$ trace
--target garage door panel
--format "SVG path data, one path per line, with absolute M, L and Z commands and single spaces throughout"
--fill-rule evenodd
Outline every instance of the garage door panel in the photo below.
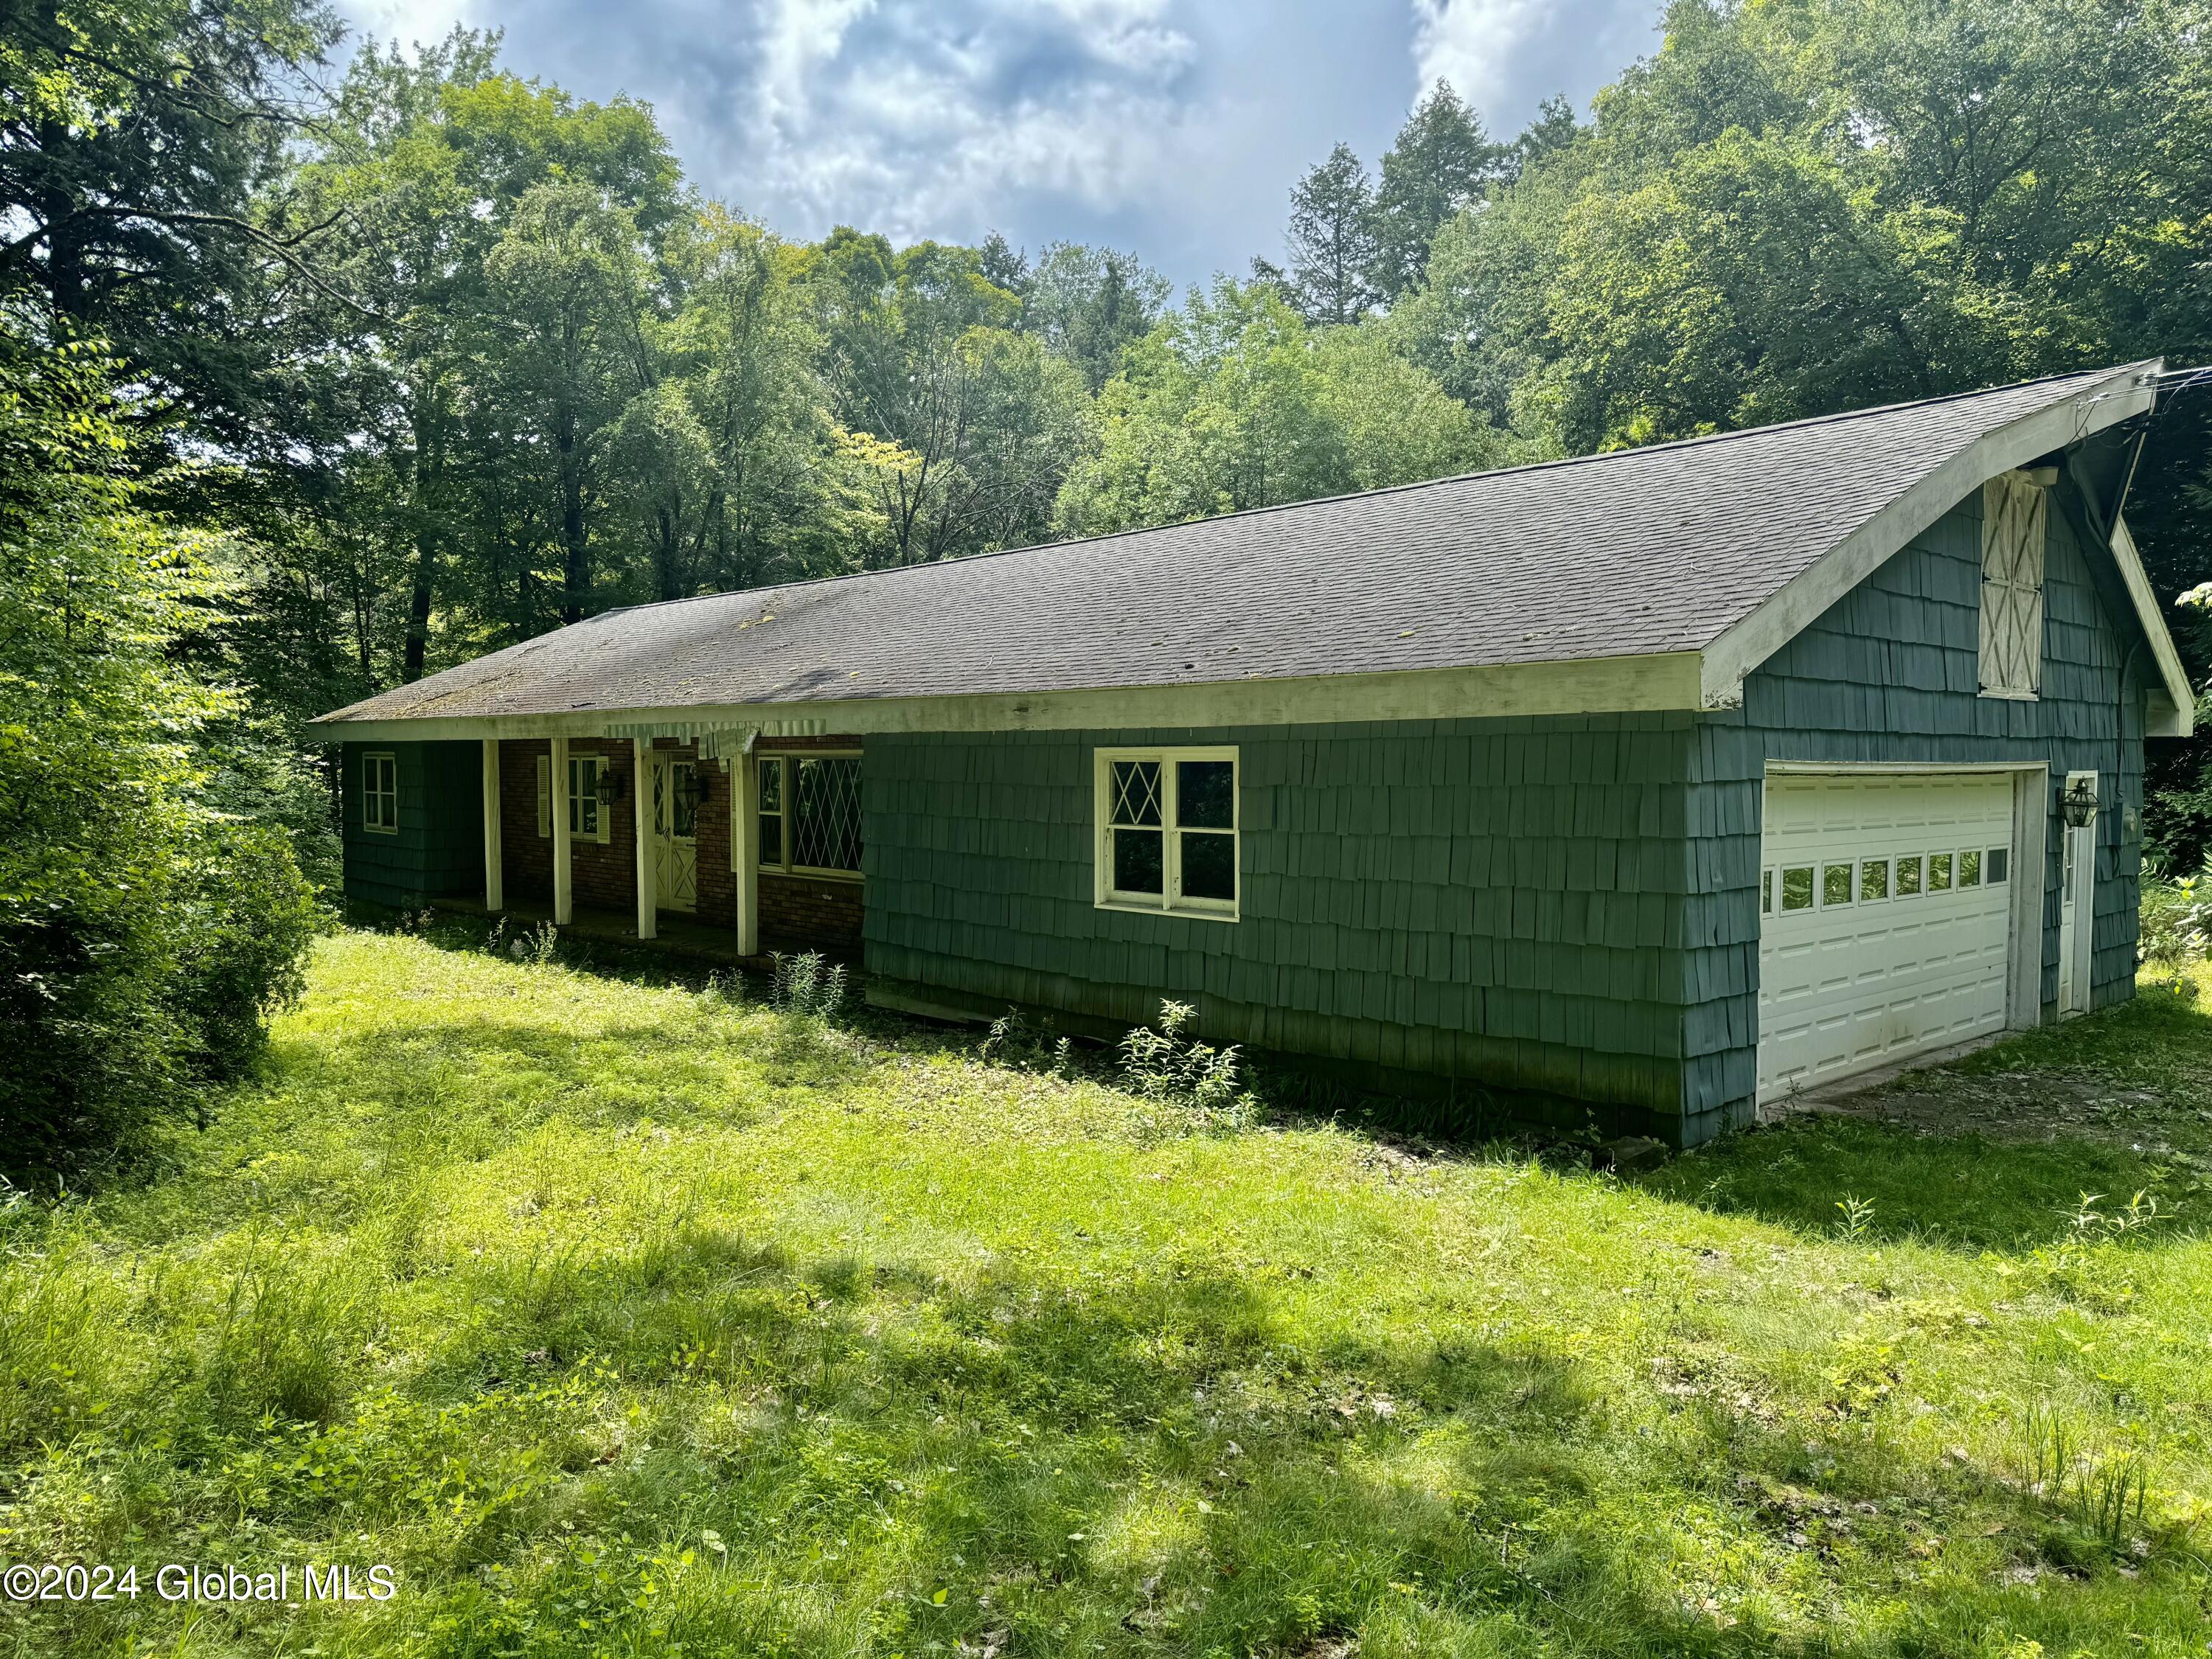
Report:
M 2002 878 L 1960 885 L 1971 862 L 1979 874 L 1991 871 L 1991 851 L 2011 852 L 2011 779 L 2004 775 L 1860 775 L 1771 778 L 1766 787 L 1762 855 L 1759 1091 L 1763 1100 L 2002 1028 L 2009 950 L 2009 887 Z M 1929 891 L 1938 855 L 1952 884 Z M 1916 860 L 1909 893 L 1897 867 L 1899 859 Z M 1807 894 L 1808 869 L 1813 902 L 1790 908 Z

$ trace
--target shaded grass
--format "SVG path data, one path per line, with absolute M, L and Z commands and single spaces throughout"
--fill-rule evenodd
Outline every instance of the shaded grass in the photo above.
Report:
M 1820 1121 L 1741 1138 L 1634 1186 L 1498 1149 L 1477 1157 L 1418 1157 L 1340 1129 L 1195 1112 L 1079 1079 L 978 1062 L 966 1038 L 789 1018 L 669 982 L 630 982 L 355 933 L 321 947 L 307 1005 L 281 1024 L 270 1073 L 143 1189 L 0 1217 L 0 1548 L 11 1559 L 392 1564 L 403 1588 L 389 1603 L 185 1609 L 157 1600 L 8 1614 L 0 1650 L 52 1652 L 841 1655 L 1158 1653 L 2003 1655 L 2201 1652 L 2212 1272 L 2185 1146 L 2139 1154 L 2110 1138 L 2021 1147 Z M 2067 1076 L 2176 1058 L 2160 1088 L 2178 1097 L 2212 1021 L 2179 1006 L 2100 1017 L 1969 1065 Z M 2155 1186 L 2174 1218 L 2148 1226 L 2078 1225 L 2081 1190 Z M 2116 1525 L 2097 1500 L 2132 1470 L 2148 1489 Z

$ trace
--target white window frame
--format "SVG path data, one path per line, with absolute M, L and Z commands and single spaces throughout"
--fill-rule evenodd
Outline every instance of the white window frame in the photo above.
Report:
M 789 860 L 796 841 L 792 829 L 796 803 L 796 763 L 805 761 L 844 760 L 860 762 L 863 751 L 857 749 L 769 750 L 757 751 L 749 810 L 759 817 L 760 773 L 771 765 L 782 767 L 779 789 L 781 831 L 778 840 L 783 862 L 771 862 L 765 858 L 757 832 L 755 836 L 757 870 L 762 873 L 860 884 L 865 880 L 861 872 L 794 864 Z M 740 837 L 733 833 L 731 838 L 732 871 L 737 871 Z
M 599 800 L 596 791 L 599 778 L 612 770 L 609 757 L 595 752 L 571 752 L 568 758 L 569 772 L 568 801 L 571 839 L 605 846 L 610 842 L 612 820 L 615 815 L 611 805 Z M 585 806 L 588 797 L 593 828 L 584 828 Z
M 2047 558 L 2050 490 L 2023 472 L 2014 471 L 1989 479 L 1984 488 L 1978 676 L 1982 696 L 2031 702 L 2039 697 L 2045 629 L 2045 587 Z
M 371 751 L 362 753 L 361 823 L 363 832 L 397 835 L 399 831 L 398 811 L 399 804 L 397 758 L 395 751 Z M 381 788 L 372 780 L 378 768 L 388 768 L 389 788 Z M 378 802 L 388 804 L 388 822 L 384 812 L 373 811 Z
M 599 775 L 611 769 L 611 757 L 597 753 L 571 754 L 569 757 L 568 811 L 571 839 L 604 846 L 610 842 L 614 811 L 608 804 L 597 801 L 596 785 Z M 551 839 L 550 755 L 536 757 L 537 803 L 537 835 L 541 839 Z M 586 788 L 592 791 L 596 829 L 587 831 L 582 828 L 582 794 Z
M 1245 883 L 1241 854 L 1241 765 L 1238 747 L 1231 746 L 1100 748 L 1094 750 L 1094 895 L 1096 908 L 1152 915 L 1164 914 L 1234 922 L 1239 919 Z M 1209 830 L 1208 833 L 1226 833 L 1231 840 L 1237 897 L 1229 901 L 1182 896 L 1177 763 L 1226 762 L 1231 765 L 1231 823 L 1228 830 Z M 1112 769 L 1116 762 L 1157 762 L 1161 770 L 1163 854 L 1163 892 L 1158 895 L 1124 892 L 1112 888 Z

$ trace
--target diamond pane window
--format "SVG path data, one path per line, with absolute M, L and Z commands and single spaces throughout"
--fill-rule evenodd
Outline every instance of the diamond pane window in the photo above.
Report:
M 858 874 L 860 871 L 862 838 L 860 793 L 860 762 L 857 757 L 802 758 L 796 761 L 792 860 L 793 866 Z
M 861 872 L 860 757 L 856 755 L 790 754 L 761 756 L 757 762 L 758 865 L 765 872 L 859 878 Z
M 1139 908 L 1235 920 L 1239 895 L 1236 750 L 1229 749 L 1164 750 L 1098 753 L 1097 902 L 1104 907 Z

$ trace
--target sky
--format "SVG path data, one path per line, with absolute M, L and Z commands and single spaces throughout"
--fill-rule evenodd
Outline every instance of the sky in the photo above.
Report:
M 693 185 L 789 236 L 814 240 L 842 222 L 906 242 L 927 238 L 975 243 L 993 228 L 1031 251 L 1056 239 L 1128 248 L 1181 286 L 1245 270 L 1254 254 L 1278 259 L 1291 185 L 1342 139 L 1373 167 L 1417 95 L 1443 77 L 1504 137 L 1519 130 L 1543 97 L 1562 91 L 1581 107 L 1633 58 L 1656 48 L 1658 0 L 338 0 L 355 32 L 405 41 L 441 38 L 454 24 L 502 29 L 507 67 L 597 100 L 623 94 L 651 104 Z

